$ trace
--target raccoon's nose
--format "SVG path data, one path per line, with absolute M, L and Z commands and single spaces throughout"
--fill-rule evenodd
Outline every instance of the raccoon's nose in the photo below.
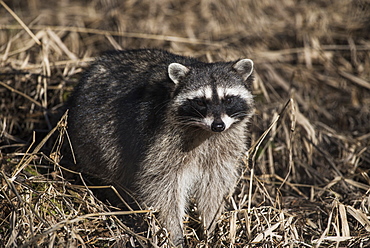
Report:
M 225 125 L 223 121 L 221 120 L 215 120 L 211 125 L 211 130 L 214 132 L 221 132 L 225 130 Z

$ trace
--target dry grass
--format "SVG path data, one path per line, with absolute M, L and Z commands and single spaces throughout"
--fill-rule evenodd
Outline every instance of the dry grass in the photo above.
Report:
M 84 184 L 84 176 L 78 175 L 82 183 L 78 185 L 66 179 L 67 170 L 60 165 L 62 142 L 68 142 L 65 135 L 67 119 L 63 117 L 56 126 L 52 118 L 77 83 L 80 73 L 90 60 L 102 51 L 111 49 L 151 47 L 163 48 L 181 54 L 194 56 L 206 61 L 228 60 L 243 57 L 252 58 L 256 64 L 256 80 L 253 87 L 256 98 L 256 114 L 251 130 L 252 149 L 245 161 L 245 172 L 234 195 L 228 199 L 229 209 L 224 213 L 213 238 L 206 243 L 198 240 L 192 229 L 188 228 L 186 237 L 190 247 L 332 247 L 370 247 L 370 38 L 370 3 L 365 0 L 322 1 L 260 0 L 215 1 L 211 0 L 194 1 L 150 0 L 106 1 L 61 1 L 48 5 L 48 1 L 35 0 L 22 3 L 15 1 L 0 2 L 0 159 L 1 163 L 0 218 L 0 247 L 128 247 L 169 246 L 165 231 L 161 231 L 153 213 L 149 211 L 124 212 L 100 202 Z M 146 227 L 139 231 L 127 223 L 144 221 Z

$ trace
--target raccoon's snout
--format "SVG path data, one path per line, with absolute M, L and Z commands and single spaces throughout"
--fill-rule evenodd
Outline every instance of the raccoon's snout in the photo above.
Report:
M 214 132 L 220 132 L 224 131 L 226 126 L 225 127 L 225 123 L 221 120 L 215 120 L 211 125 L 211 130 Z

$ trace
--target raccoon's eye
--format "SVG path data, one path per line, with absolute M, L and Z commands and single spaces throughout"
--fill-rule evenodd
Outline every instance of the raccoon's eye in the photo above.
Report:
M 206 105 L 204 100 L 199 98 L 195 98 L 194 100 L 193 98 L 193 101 L 196 105 L 201 107 L 205 107 L 205 105 Z
M 228 105 L 232 104 L 234 101 L 234 97 L 228 96 L 226 97 L 225 98 L 223 102 Z

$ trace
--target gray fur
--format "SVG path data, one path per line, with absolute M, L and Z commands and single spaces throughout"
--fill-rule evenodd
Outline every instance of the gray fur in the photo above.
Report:
M 252 74 L 253 70 L 253 61 L 249 59 L 241 59 L 243 60 L 239 60 L 234 66 L 235 69 L 242 75 L 244 80 L 247 80 L 250 75 Z
M 177 84 L 182 78 L 184 78 L 189 71 L 190 70 L 186 67 L 178 63 L 171 63 L 168 67 L 168 72 L 169 76 L 173 82 Z
M 237 86 L 236 90 L 244 88 L 244 92 L 248 92 L 252 79 L 253 62 L 249 60 L 242 60 L 231 62 L 203 63 L 195 59 L 176 55 L 160 50 L 147 50 L 118 51 L 105 54 L 96 60 L 76 88 L 70 100 L 69 133 L 79 166 L 83 172 L 95 175 L 108 183 L 131 190 L 143 206 L 158 209 L 160 221 L 169 232 L 172 240 L 177 245 L 183 243 L 183 219 L 191 197 L 195 197 L 205 230 L 212 231 L 223 207 L 223 198 L 233 191 L 239 175 L 239 159 L 247 147 L 247 125 L 253 111 L 253 102 L 249 94 L 241 99 L 246 99 L 241 106 L 245 106 L 238 118 L 228 129 L 215 132 L 183 122 L 178 118 L 179 106 L 187 100 L 182 97 L 209 85 L 225 88 Z

